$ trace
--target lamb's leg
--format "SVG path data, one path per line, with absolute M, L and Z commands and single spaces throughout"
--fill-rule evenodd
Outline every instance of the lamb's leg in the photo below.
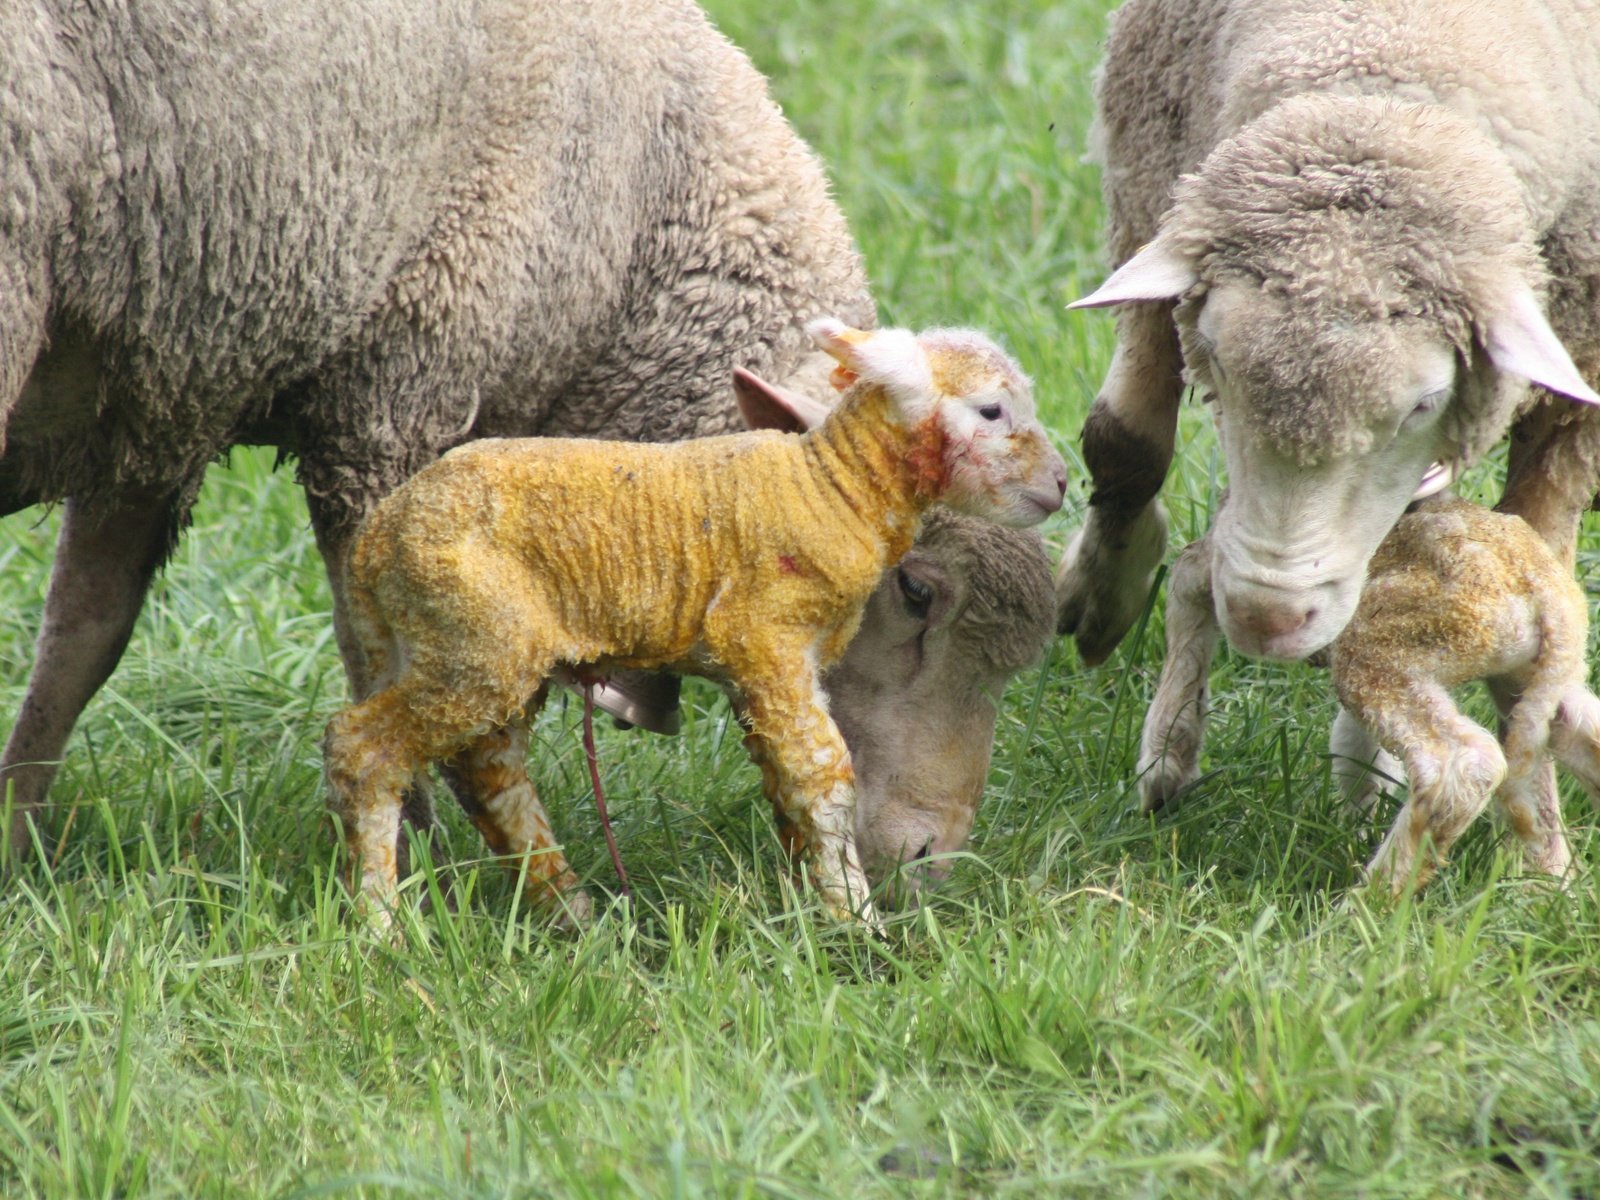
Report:
M 345 507 L 335 508 L 308 493 L 308 508 L 316 541 L 328 577 L 335 637 L 353 700 L 364 700 L 386 683 L 384 666 L 372 651 L 370 633 L 364 634 L 354 613 L 348 575 L 348 558 L 357 526 Z M 436 832 L 436 816 L 426 771 L 421 769 L 405 789 L 402 804 L 402 819 L 416 830 L 432 837 Z M 398 874 L 409 874 L 409 846 L 397 827 L 396 857 Z M 377 500 L 356 503 L 359 511 L 371 511 Z
M 403 794 L 410 781 L 430 757 L 413 732 L 407 695 L 392 686 L 335 715 L 329 722 L 324 741 L 324 767 L 330 790 L 330 806 L 342 821 L 349 860 L 349 888 L 364 916 L 377 927 L 387 926 L 397 893 L 397 850 Z
M 1569 689 L 1563 697 L 1553 718 L 1550 739 L 1550 749 L 1557 759 L 1577 776 L 1591 793 L 1600 795 L 1600 700 L 1585 687 L 1578 685 Z
M 1209 541 L 1204 537 L 1184 549 L 1169 574 L 1166 616 L 1167 650 L 1160 679 L 1144 721 L 1138 766 L 1142 813 L 1159 811 L 1196 778 L 1205 727 L 1209 671 L 1219 636 L 1212 598 Z
M 1345 802 L 1354 813 L 1363 817 L 1370 814 L 1386 782 L 1402 779 L 1404 768 L 1396 758 L 1385 750 L 1366 728 L 1341 706 L 1336 716 L 1329 737 L 1333 773 Z
M 131 491 L 103 510 L 90 510 L 74 499 L 66 503 L 29 684 L 0 762 L 0 789 L 9 790 L 13 807 L 8 841 L 15 853 L 26 853 L 31 844 L 28 820 L 42 805 L 73 726 L 88 701 L 109 676 L 123 653 L 154 573 L 167 552 L 175 523 L 172 495 Z
M 1157 498 L 1172 456 L 1178 409 L 1182 393 L 1182 359 L 1168 304 L 1130 304 L 1118 312 L 1118 344 L 1105 381 L 1085 422 L 1082 438 L 1084 460 L 1093 480 L 1086 522 L 1072 538 L 1057 575 L 1058 632 L 1074 635 L 1082 660 L 1092 666 L 1103 661 L 1133 625 L 1147 598 L 1166 543 L 1166 518 Z
M 441 765 L 441 772 L 463 808 L 495 854 L 505 857 L 512 869 L 524 869 L 524 894 L 537 909 L 559 915 L 564 923 L 578 924 L 589 920 L 593 905 L 557 844 L 548 816 L 527 773 L 528 732 L 525 719 L 493 731 L 472 741 L 467 747 Z M 537 699 L 530 707 L 530 713 L 539 707 Z
M 1530 869 L 1557 876 L 1565 875 L 1571 863 L 1552 757 L 1552 736 L 1570 684 L 1536 678 L 1520 696 L 1497 681 L 1491 681 L 1491 691 L 1502 714 L 1502 745 L 1507 766 L 1506 777 L 1496 795 L 1503 814 L 1522 847 L 1525 862 Z M 1550 666 L 1544 656 L 1551 653 L 1553 641 L 1547 636 L 1539 665 Z M 1581 657 L 1576 657 L 1568 677 L 1583 672 Z
M 805 850 L 809 872 L 829 913 L 838 919 L 858 918 L 875 928 L 878 923 L 854 840 L 855 778 L 848 748 L 826 708 L 818 682 L 805 657 L 798 656 L 758 678 L 745 671 L 738 675 L 750 732 L 747 744 L 763 772 L 765 789 L 780 817 L 780 824 Z
M 1411 791 L 1392 828 L 1368 865 L 1369 878 L 1399 893 L 1412 882 L 1421 887 L 1445 859 L 1453 843 L 1484 808 L 1506 774 L 1506 763 L 1497 740 L 1459 712 L 1448 692 L 1432 680 L 1364 680 L 1341 663 L 1340 698 L 1355 717 L 1371 730 L 1381 744 L 1404 761 Z

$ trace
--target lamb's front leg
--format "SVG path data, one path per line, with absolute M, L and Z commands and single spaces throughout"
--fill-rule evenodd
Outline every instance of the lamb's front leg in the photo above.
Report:
M 1368 867 L 1368 878 L 1398 894 L 1412 882 L 1421 887 L 1443 863 L 1452 845 L 1484 808 L 1506 774 L 1506 762 L 1496 738 L 1461 714 L 1447 690 L 1429 678 L 1397 677 L 1380 656 L 1372 662 L 1353 663 L 1341 658 L 1335 679 L 1340 700 L 1352 716 L 1368 728 L 1383 747 L 1403 760 L 1410 787 L 1408 798 Z
M 854 840 L 856 781 L 847 745 L 828 712 L 815 672 L 802 658 L 790 663 L 789 669 L 740 680 L 752 756 L 763 769 L 764 787 L 779 817 L 780 825 L 805 854 L 810 874 L 830 915 L 842 920 L 857 917 L 876 929 L 879 925 Z
M 1094 485 L 1085 522 L 1070 542 L 1057 575 L 1058 632 L 1074 635 L 1082 661 L 1091 666 L 1103 662 L 1131 627 L 1144 606 L 1166 546 L 1167 523 L 1157 498 L 1172 456 L 1182 383 L 1182 358 L 1168 304 L 1130 304 L 1118 314 L 1118 344 L 1106 378 L 1082 430 L 1083 457 Z
M 1170 571 L 1166 612 L 1167 650 L 1162 672 L 1143 725 L 1138 770 L 1142 812 L 1151 813 L 1162 808 L 1196 779 L 1204 734 L 1210 667 L 1220 634 L 1212 600 L 1210 548 L 1208 538 L 1201 538 L 1184 549 Z

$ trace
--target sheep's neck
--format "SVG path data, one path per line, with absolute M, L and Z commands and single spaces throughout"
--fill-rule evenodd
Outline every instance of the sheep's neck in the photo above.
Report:
M 883 547 L 886 562 L 895 561 L 908 550 L 915 536 L 921 514 L 938 499 L 947 481 L 944 431 L 932 418 L 910 428 L 902 424 L 882 389 L 863 388 L 843 401 L 824 423 L 806 435 L 806 452 L 816 477 L 828 485 L 864 532 Z

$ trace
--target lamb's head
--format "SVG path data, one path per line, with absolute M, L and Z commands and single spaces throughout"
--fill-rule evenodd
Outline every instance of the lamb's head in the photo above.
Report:
M 1016 527 L 1036 524 L 1060 508 L 1066 489 L 1066 467 L 1037 418 L 1029 382 L 1016 363 L 987 337 L 974 331 L 938 329 L 917 334 L 897 329 L 862 332 L 824 318 L 807 327 L 819 346 L 838 362 L 833 378 L 837 388 L 880 388 L 902 425 L 935 433 L 928 470 L 933 498 L 969 515 Z
M 855 837 L 871 880 L 902 896 L 939 881 L 949 872 L 949 855 L 965 846 L 985 784 L 1001 698 L 1012 675 L 1039 659 L 1053 630 L 1053 591 L 1048 561 L 1038 536 L 936 508 L 929 513 L 913 550 L 887 574 L 869 602 L 861 627 L 842 659 L 824 676 L 832 713 L 851 750 L 858 781 Z
M 1011 677 L 1040 658 L 1053 629 L 1054 604 L 1049 563 L 1039 536 L 936 507 L 927 514 L 911 551 L 886 573 L 868 601 L 856 637 L 823 679 L 832 713 L 851 751 L 857 779 L 856 837 L 868 877 L 895 895 L 914 894 L 949 871 L 949 855 L 964 847 L 986 782 L 1001 697 Z M 803 392 L 768 383 L 747 370 L 737 370 L 734 390 L 748 426 L 798 432 L 819 424 L 831 409 Z
M 1410 501 L 1486 451 L 1529 398 L 1528 381 L 1579 400 L 1597 402 L 1545 318 L 1539 296 L 1544 280 L 1520 185 L 1504 156 L 1478 129 L 1447 113 L 1389 99 L 1305 96 L 1284 102 L 1217 147 L 1194 175 L 1184 179 L 1159 234 L 1080 306 L 1173 300 L 1190 382 L 1212 402 L 1228 468 L 1229 495 L 1212 535 L 1217 616 L 1232 645 L 1248 654 L 1293 660 L 1321 649 L 1341 631 L 1355 607 L 1369 558 Z

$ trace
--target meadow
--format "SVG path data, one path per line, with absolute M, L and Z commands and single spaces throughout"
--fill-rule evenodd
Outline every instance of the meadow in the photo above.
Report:
M 1141 818 L 1133 785 L 1137 731 L 1162 655 L 1160 603 L 1104 668 L 1086 670 L 1065 641 L 1006 694 L 990 784 L 968 854 L 932 903 L 895 919 L 883 940 L 827 922 L 791 882 L 726 703 L 695 684 L 680 738 L 601 731 L 609 798 L 635 895 L 578 935 L 555 935 L 517 910 L 514 885 L 456 813 L 409 894 L 455 900 L 405 912 L 394 944 L 374 942 L 346 919 L 320 773 L 320 729 L 344 695 L 320 566 L 292 470 L 253 450 L 213 469 L 189 534 L 157 585 L 121 666 L 81 722 L 55 787 L 57 848 L 0 888 L 0 1194 L 10 1197 L 1117 1197 L 1580 1197 L 1600 1190 L 1600 907 L 1587 872 L 1567 894 L 1523 876 L 1487 818 L 1466 836 L 1443 876 L 1416 901 L 1379 907 L 1351 889 L 1381 830 L 1342 813 L 1330 782 L 1325 738 L 1334 707 L 1320 672 L 1219 656 L 1205 777 L 1173 813 Z M 1044 527 L 1056 553 L 1085 503 L 1076 433 L 1111 351 L 1112 319 L 1063 309 L 1101 277 L 1099 178 L 1083 158 L 1107 0 L 794 0 L 710 0 L 714 17 L 771 78 L 775 95 L 826 161 L 863 249 L 888 323 L 968 323 L 996 332 L 1024 363 L 1074 476 L 1067 512 Z M 55 516 L 35 511 L 0 522 L 0 714 L 19 702 L 51 556 Z M 537 725 L 535 773 L 577 869 L 601 890 L 613 881 L 583 769 L 576 703 L 552 703 Z M 1204 409 L 1188 405 L 1167 497 L 1176 546 L 1205 528 L 1223 481 Z M 1593 804 L 1572 790 L 1568 810 L 1579 864 L 1600 859 Z M 1494 462 L 1471 485 L 1493 489 Z

